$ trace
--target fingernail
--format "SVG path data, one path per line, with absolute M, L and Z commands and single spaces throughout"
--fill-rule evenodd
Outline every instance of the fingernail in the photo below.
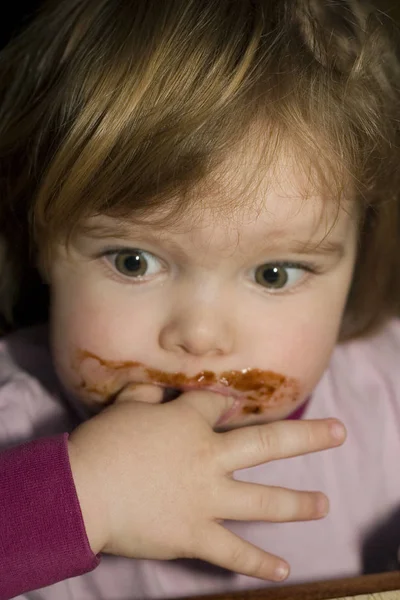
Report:
M 327 497 L 323 494 L 320 494 L 317 501 L 317 511 L 319 516 L 321 517 L 325 517 L 329 512 L 329 501 Z
M 333 438 L 339 442 L 344 440 L 346 433 L 346 431 L 344 427 L 340 422 L 336 421 L 335 420 L 330 427 L 330 431 Z
M 289 574 L 289 567 L 286 563 L 282 563 L 276 568 L 275 573 L 275 578 L 277 581 L 281 581 L 287 578 Z

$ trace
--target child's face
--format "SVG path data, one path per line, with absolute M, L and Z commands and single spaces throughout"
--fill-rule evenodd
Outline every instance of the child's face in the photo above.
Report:
M 52 342 L 56 367 L 63 384 L 86 404 L 94 407 L 103 405 L 134 383 L 149 382 L 181 390 L 203 388 L 237 396 L 234 411 L 225 418 L 227 427 L 285 418 L 307 399 L 326 367 L 336 341 L 353 272 L 357 234 L 357 223 L 350 204 L 339 210 L 334 201 L 311 193 L 305 177 L 288 160 L 272 172 L 254 182 L 254 161 L 251 152 L 233 156 L 218 184 L 199 189 L 202 204 L 196 203 L 174 224 L 155 226 L 150 217 L 138 227 L 133 220 L 123 222 L 124 234 L 111 234 L 118 223 L 109 217 L 94 217 L 87 225 L 110 229 L 110 235 L 99 237 L 97 229 L 76 235 L 68 252 L 61 244 L 56 249 L 50 271 L 52 291 Z M 235 209 L 227 207 L 216 210 L 230 196 L 238 200 Z

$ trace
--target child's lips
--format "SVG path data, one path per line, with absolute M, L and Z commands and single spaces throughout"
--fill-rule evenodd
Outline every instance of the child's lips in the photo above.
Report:
M 278 405 L 281 407 L 285 405 L 291 405 L 295 399 L 288 397 L 283 400 L 278 394 L 275 403 L 271 397 L 266 400 L 260 398 L 257 403 L 250 395 L 250 399 L 245 393 L 242 393 L 225 385 L 184 385 L 179 388 L 173 388 L 165 386 L 165 384 L 156 383 L 155 385 L 159 385 L 164 388 L 164 392 L 162 402 L 168 402 L 177 398 L 183 393 L 193 391 L 206 391 L 222 395 L 234 399 L 231 407 L 222 414 L 215 425 L 217 428 L 231 422 L 238 417 L 264 413 Z
M 76 370 L 80 373 L 81 381 L 78 387 L 79 392 L 104 404 L 109 404 L 122 395 L 127 399 L 135 397 L 134 386 L 153 386 L 153 390 L 148 389 L 145 401 L 155 403 L 172 401 L 182 393 L 195 390 L 212 392 L 233 398 L 233 405 L 219 420 L 225 422 L 238 416 L 259 415 L 275 408 L 291 405 L 298 399 L 300 387 L 298 380 L 276 372 L 261 370 L 257 368 L 248 368 L 240 370 L 229 370 L 218 372 L 203 370 L 192 376 L 180 371 L 170 372 L 152 368 L 140 362 L 128 360 L 124 361 L 108 360 L 86 350 L 78 350 Z M 136 394 L 141 396 L 138 389 Z
M 182 393 L 186 392 L 195 391 L 207 391 L 219 394 L 228 397 L 240 398 L 244 398 L 244 395 L 239 393 L 238 391 L 232 389 L 225 386 L 213 385 L 212 386 L 206 385 L 192 385 L 188 384 L 177 387 L 173 387 L 165 386 L 165 384 L 156 383 L 164 388 L 167 399 L 163 399 L 163 402 L 168 401 L 177 397 Z

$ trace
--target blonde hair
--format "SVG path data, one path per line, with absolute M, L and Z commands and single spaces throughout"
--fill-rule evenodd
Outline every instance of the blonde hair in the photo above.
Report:
M 233 143 L 241 139 L 256 118 L 267 122 L 265 146 L 271 158 L 287 138 L 316 164 L 322 180 L 328 164 L 330 173 L 351 180 L 360 208 L 360 236 L 358 257 L 343 324 L 342 339 L 367 334 L 398 311 L 400 292 L 399 192 L 400 188 L 399 107 L 400 72 L 396 29 L 386 16 L 364 0 L 133 0 L 58 0 L 48 2 L 22 34 L 12 41 L 0 56 L 0 224 L 3 273 L 0 288 L 0 313 L 17 321 L 33 298 L 24 284 L 27 271 L 34 274 L 37 250 L 51 253 L 51 243 L 66 238 L 91 214 L 107 214 L 124 218 L 134 212 L 137 217 L 160 206 L 170 206 L 179 211 L 188 206 L 188 192 L 219 165 Z

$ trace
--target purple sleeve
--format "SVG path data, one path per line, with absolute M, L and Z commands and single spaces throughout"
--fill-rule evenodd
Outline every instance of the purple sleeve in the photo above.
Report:
M 28 591 L 40 588 L 93 570 L 99 563 L 99 559 L 92 553 L 87 537 L 70 467 L 67 444 L 68 433 L 35 440 L 7 450 L 0 453 L 0 600 L 5 600 Z

